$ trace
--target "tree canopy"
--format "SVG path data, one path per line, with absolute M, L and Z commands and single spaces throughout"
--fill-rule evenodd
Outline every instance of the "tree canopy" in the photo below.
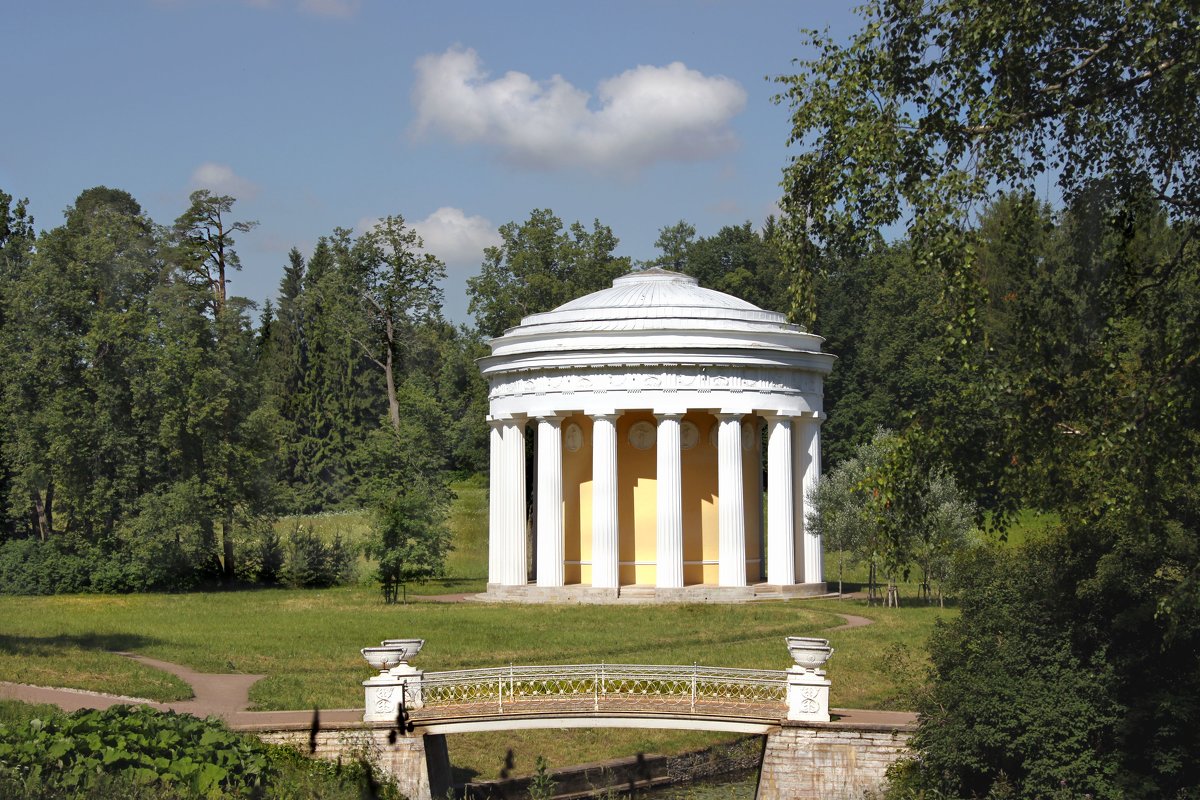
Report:
M 517 325 L 523 316 L 550 310 L 572 299 L 610 286 L 614 278 L 630 270 L 630 258 L 613 254 L 619 242 L 610 228 L 595 220 L 590 231 L 577 221 L 564 230 L 563 221 L 548 209 L 535 209 L 524 223 L 509 222 L 500 227 L 501 245 L 486 248 L 480 274 L 468 279 L 469 308 L 482 335 L 489 338 L 501 335 L 505 329 Z
M 1043 635 L 1070 653 L 1044 648 L 1023 673 L 1050 705 L 1073 696 L 1098 720 L 1119 709 L 1109 735 L 1089 742 L 1086 759 L 1059 748 L 1051 758 L 1008 757 L 985 747 L 985 737 L 952 738 L 970 719 L 1000 729 L 997 705 L 933 703 L 919 739 L 923 754 L 957 752 L 956 767 L 927 771 L 929 785 L 952 794 L 983 794 L 1005 782 L 1020 796 L 1042 796 L 1056 779 L 1109 796 L 1172 796 L 1200 785 L 1200 774 L 1184 754 L 1200 749 L 1195 727 L 1181 722 L 1199 715 L 1195 650 L 1200 644 L 1200 501 L 1192 477 L 1200 464 L 1200 265 L 1195 241 L 1200 199 L 1200 101 L 1200 10 L 1189 2 L 1130 3 L 1096 0 L 1065 4 L 881 0 L 865 5 L 863 29 L 844 44 L 811 32 L 815 56 L 782 80 L 781 101 L 791 105 L 795 155 L 785 169 L 783 206 L 796 309 L 805 320 L 821 312 L 816 289 L 831 271 L 877 252 L 890 225 L 903 227 L 913 269 L 941 288 L 930 310 L 938 332 L 936 358 L 949 369 L 946 386 L 912 413 L 903 432 L 907 458 L 945 460 L 999 521 L 1026 502 L 1051 508 L 1064 520 L 1053 559 L 1040 561 L 1047 589 L 1026 598 L 985 581 L 969 589 L 962 620 L 935 650 L 935 694 L 984 682 L 1001 653 L 971 655 L 972 631 L 987 629 L 986 612 L 1014 638 L 1023 636 L 1018 606 L 1049 626 Z M 1113 671 L 1090 695 L 1070 685 L 1069 670 L 1106 659 Z

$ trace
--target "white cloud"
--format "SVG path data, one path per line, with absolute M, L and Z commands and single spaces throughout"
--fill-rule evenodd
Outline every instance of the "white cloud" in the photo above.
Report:
M 746 92 L 736 81 L 722 76 L 707 76 L 676 61 L 664 67 L 642 65 L 600 82 L 596 91 L 598 106 L 591 106 L 591 95 L 556 75 L 542 82 L 514 70 L 490 81 L 475 50 L 454 47 L 441 54 L 423 55 L 415 64 L 417 75 L 412 97 L 417 112 L 416 133 L 438 131 L 462 142 L 480 142 L 495 148 L 504 159 L 523 166 L 547 169 L 580 166 L 591 169 L 633 172 L 661 160 L 691 161 L 709 159 L 736 146 L 737 142 L 728 122 L 745 107 Z
M 488 246 L 499 245 L 502 241 L 495 224 L 480 215 L 468 216 L 462 209 L 451 207 L 440 207 L 422 220 L 406 220 L 407 224 L 422 238 L 424 251 L 434 255 L 447 264 L 448 269 L 476 269 L 482 261 L 483 251 Z M 381 221 L 376 216 L 360 219 L 355 228 L 361 234 L 374 228 Z
M 482 261 L 483 251 L 486 247 L 499 245 L 502 241 L 495 224 L 480 215 L 467 216 L 463 210 L 452 207 L 441 207 L 422 220 L 410 223 L 421 237 L 426 251 L 435 255 L 450 266 L 466 266 L 477 268 Z
M 229 165 L 212 162 L 206 162 L 197 167 L 193 172 L 191 178 L 191 186 L 195 189 L 208 189 L 214 193 L 231 195 L 240 200 L 247 200 L 255 198 L 259 192 L 259 187 L 251 181 L 236 174 Z

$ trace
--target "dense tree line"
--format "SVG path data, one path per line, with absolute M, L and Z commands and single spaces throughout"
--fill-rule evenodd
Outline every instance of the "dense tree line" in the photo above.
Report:
M 234 199 L 200 190 L 170 227 L 155 224 L 128 193 L 99 186 L 81 193 L 59 226 L 37 235 L 25 203 L 0 194 L 0 370 L 4 427 L 0 434 L 0 558 L 8 591 L 126 590 L 277 578 L 280 543 L 269 528 L 276 514 L 377 506 L 418 494 L 436 510 L 448 504 L 445 470 L 478 471 L 483 463 L 482 391 L 473 360 L 481 351 L 477 335 L 446 323 L 440 312 L 442 264 L 426 253 L 401 217 L 390 217 L 360 237 L 340 229 L 321 239 L 308 259 L 293 249 L 281 283 L 278 305 L 268 304 L 256 318 L 254 303 L 228 293 L 229 275 L 240 266 L 234 237 L 249 233 L 255 224 L 234 219 Z
M 1013 552 L 983 549 L 960 571 L 962 617 L 939 628 L 932 639 L 930 680 L 914 745 L 920 756 L 892 785 L 895 797 L 1191 797 L 1200 791 L 1198 718 L 1200 712 L 1200 500 L 1194 479 L 1200 466 L 1200 259 L 1196 244 L 1200 183 L 1195 167 L 1200 151 L 1200 16 L 1191 2 L 1128 3 L 1094 0 L 1069 4 L 875 1 L 863 6 L 864 28 L 844 43 L 810 32 L 813 56 L 780 82 L 792 112 L 792 141 L 803 146 L 785 170 L 784 195 L 792 297 L 803 319 L 821 321 L 820 286 L 845 264 L 860 264 L 885 250 L 881 231 L 903 224 L 913 287 L 937 286 L 930 324 L 936 390 L 907 410 L 900 441 L 871 488 L 896 506 L 914 502 L 910 476 L 931 461 L 947 462 L 1000 528 L 1015 509 L 1030 504 L 1054 511 L 1063 523 L 1038 543 Z M 1031 198 L 1053 199 L 1053 210 Z
M 0 532 L 7 590 L 135 589 L 245 580 L 280 580 L 285 573 L 328 572 L 309 565 L 281 568 L 281 550 L 310 551 L 318 542 L 280 541 L 270 528 L 277 515 L 375 507 L 381 543 L 407 519 L 425 532 L 439 530 L 449 498 L 446 475 L 481 472 L 486 462 L 486 391 L 474 361 L 485 352 L 484 338 L 580 295 L 606 287 L 634 264 L 615 254 L 619 239 L 601 222 L 565 225 L 552 211 L 539 209 L 501 227 L 502 244 L 486 250 L 479 275 L 468 282 L 475 327 L 453 326 L 441 315 L 442 266 L 399 217 L 389 217 L 361 236 L 341 227 L 319 238 L 311 253 L 289 252 L 275 300 L 261 307 L 228 291 L 230 276 L 240 268 L 236 238 L 251 235 L 256 223 L 237 219 L 234 198 L 199 191 L 171 225 L 156 225 L 127 192 L 99 186 L 81 193 L 58 226 L 37 234 L 25 203 L 4 194 L 0 249 L 0 332 L 5 426 L 0 441 Z M 788 301 L 778 225 L 771 218 L 760 231 L 747 222 L 704 237 L 685 221 L 662 229 L 659 258 L 637 266 L 659 265 L 696 275 L 704 285 L 783 311 Z M 432 553 L 394 561 L 390 581 L 426 574 L 446 547 L 443 535 Z M 440 537 L 421 535 L 422 548 Z

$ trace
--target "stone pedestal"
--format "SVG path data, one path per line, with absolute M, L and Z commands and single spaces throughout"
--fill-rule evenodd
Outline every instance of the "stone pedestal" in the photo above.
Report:
M 396 722 L 402 698 L 407 710 L 420 709 L 423 705 L 423 698 L 421 686 L 423 671 L 404 663 L 362 682 L 365 689 L 365 701 L 364 722 Z
M 819 724 L 785 722 L 778 731 L 767 735 L 755 800 L 860 800 L 865 796 L 877 796 L 884 784 L 888 767 L 899 759 L 912 756 L 906 744 L 914 726 L 827 723 Z
M 812 670 L 795 666 L 788 670 L 787 698 L 788 710 L 787 719 L 792 721 L 823 722 L 830 722 L 829 701 L 830 681 L 825 678 L 825 672 L 821 670 Z

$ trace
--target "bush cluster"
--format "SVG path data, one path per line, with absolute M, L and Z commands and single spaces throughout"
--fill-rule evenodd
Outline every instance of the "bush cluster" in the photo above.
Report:
M 37 717 L 13 725 L 0 725 L 0 775 L 9 788 L 32 789 L 63 794 L 89 791 L 100 783 L 122 778 L 135 785 L 175 788 L 182 794 L 209 797 L 258 794 L 276 772 L 265 744 L 229 731 L 220 722 L 155 710 L 141 706 L 119 706 L 103 711 L 89 710 L 47 719 Z
M 130 800 L 180 800 L 196 798 L 356 798 L 363 796 L 394 800 L 399 797 L 393 784 L 380 780 L 365 762 L 334 764 L 309 760 L 292 748 L 268 745 L 252 736 L 231 732 L 218 720 L 161 712 L 142 706 L 118 706 L 104 711 L 84 710 L 68 715 L 15 703 L 19 713 L 5 713 L 0 724 L 0 798 L 88 800 L 120 796 Z
M 120 545 L 109 547 L 55 538 L 44 542 L 33 539 L 15 539 L 0 543 L 0 594 L 41 595 L 84 592 L 117 593 L 187 588 L 197 585 L 201 577 L 182 553 L 168 551 L 140 552 Z
M 46 541 L 26 538 L 0 542 L 0 594 L 37 595 L 80 593 L 120 593 L 192 589 L 217 579 L 215 570 L 204 571 L 180 546 L 173 546 L 162 537 L 137 544 L 111 542 L 106 546 L 56 537 Z M 252 539 L 240 543 L 244 556 L 238 564 L 238 578 L 244 582 L 300 588 L 323 588 L 346 583 L 353 578 L 357 552 L 339 536 L 326 544 L 315 532 L 298 525 L 283 539 L 268 526 L 253 532 Z

